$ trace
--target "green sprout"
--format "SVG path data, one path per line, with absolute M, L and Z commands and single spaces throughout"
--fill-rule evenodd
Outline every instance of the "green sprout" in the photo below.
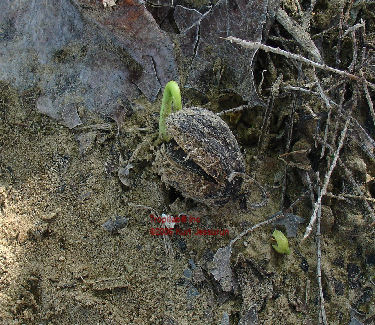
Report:
M 166 85 L 164 90 L 161 109 L 160 113 L 159 126 L 159 137 L 161 140 L 168 141 L 171 139 L 167 134 L 166 129 L 166 119 L 172 112 L 172 107 L 174 113 L 182 109 L 181 93 L 177 82 L 173 81 L 169 81 Z
M 275 229 L 272 235 L 276 241 L 276 244 L 273 244 L 272 246 L 276 251 L 277 252 L 281 254 L 290 254 L 290 249 L 288 244 L 288 240 L 284 234 L 280 231 Z

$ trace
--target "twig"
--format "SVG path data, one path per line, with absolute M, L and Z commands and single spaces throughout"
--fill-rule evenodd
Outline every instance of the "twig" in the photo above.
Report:
M 258 153 L 262 152 L 263 144 L 264 141 L 267 133 L 269 129 L 269 127 L 271 116 L 272 108 L 273 110 L 274 99 L 279 93 L 280 84 L 281 84 L 283 77 L 281 73 L 273 84 L 271 88 L 271 95 L 267 105 L 267 107 L 265 111 L 262 123 L 261 132 L 258 139 Z
M 375 203 L 375 199 L 363 196 L 350 194 L 345 194 L 343 193 L 339 195 L 336 195 L 330 192 L 329 192 L 325 194 L 327 195 L 326 196 L 334 199 L 347 201 L 350 199 L 364 200 L 364 199 L 368 201 L 368 202 Z
M 287 142 L 285 148 L 285 153 L 288 153 L 290 150 L 292 137 L 293 129 L 293 122 L 294 118 L 293 118 L 295 111 L 296 104 L 296 100 L 297 99 L 293 98 L 292 110 L 291 110 L 289 118 L 288 127 L 288 133 Z M 283 173 L 283 177 L 281 203 L 281 207 L 283 210 L 284 206 L 285 196 L 287 185 L 287 175 L 288 165 L 286 164 L 285 163 Z
M 373 222 L 375 221 L 375 215 L 372 208 L 368 202 L 367 201 L 368 198 L 365 196 L 360 186 L 355 182 L 353 174 L 350 171 L 345 165 L 343 161 L 339 158 L 338 157 L 338 162 L 341 168 L 343 168 L 345 174 L 348 180 L 352 185 L 357 193 L 358 193 L 360 198 L 362 199 L 363 203 L 369 214 L 369 215 Z M 334 152 L 333 148 L 328 144 L 327 143 L 327 147 L 330 151 L 330 154 L 333 154 Z M 323 141 L 318 139 L 318 140 L 321 144 Z
M 361 81 L 360 77 L 345 71 L 330 67 L 325 64 L 321 64 L 296 54 L 285 51 L 278 48 L 271 47 L 258 42 L 247 41 L 231 36 L 222 39 L 229 40 L 232 44 L 233 42 L 242 46 L 249 49 L 256 50 L 260 49 L 266 52 L 271 52 L 277 54 L 282 55 L 290 59 L 293 59 L 307 64 L 319 69 L 332 72 L 355 81 Z M 367 81 L 366 80 L 367 85 L 375 90 L 375 85 Z
M 279 210 L 281 211 L 279 211 L 275 213 L 265 220 L 245 230 L 238 235 L 233 239 L 230 241 L 229 246 L 230 247 L 232 247 L 235 242 L 240 239 L 247 234 L 260 227 L 271 223 L 284 216 L 283 211 Z
M 263 207 L 267 204 L 268 200 L 268 196 L 266 191 L 262 185 L 252 177 L 244 173 L 236 172 L 232 172 L 229 176 L 228 178 L 228 182 L 232 182 L 232 181 L 235 177 L 239 177 L 243 178 L 244 182 L 243 181 L 244 184 L 249 183 L 255 183 L 260 190 L 261 192 L 262 197 L 262 201 L 255 203 L 253 203 L 250 205 L 252 209 Z
M 361 18 L 361 23 L 357 23 L 357 24 L 352 26 L 348 28 L 342 36 L 342 38 L 349 34 L 349 33 L 354 32 L 358 29 L 362 27 L 365 27 L 364 21 Z
M 314 205 L 315 200 L 314 196 L 314 192 L 311 180 L 308 172 L 306 172 L 306 179 L 309 189 L 311 202 L 312 204 L 313 207 Z
M 324 155 L 327 142 L 329 126 L 330 126 L 331 116 L 332 110 L 330 107 L 328 114 L 326 123 L 324 136 L 323 143 L 321 150 L 321 153 L 320 158 L 323 158 Z
M 367 155 L 370 159 L 375 160 L 375 156 L 373 152 L 373 150 L 375 147 L 375 142 L 372 138 L 364 129 L 355 118 L 351 117 L 351 125 L 358 131 L 353 133 L 358 136 L 359 140 L 353 135 L 351 135 L 351 136 L 356 143 L 357 141 L 357 143 Z
M 266 71 L 267 73 L 267 70 L 265 69 L 263 69 L 261 75 L 261 79 L 258 86 L 258 90 L 257 88 L 259 94 L 262 94 L 262 88 L 264 80 L 264 75 Z
M 265 220 L 245 230 L 238 235 L 233 239 L 232 239 L 229 244 L 230 250 L 236 241 L 240 239 L 247 234 L 260 227 L 271 223 L 283 217 L 286 212 L 290 210 L 306 195 L 308 191 L 306 191 L 300 195 L 287 209 L 283 210 L 281 210 L 273 214 Z
M 335 60 L 336 66 L 340 66 L 341 62 L 340 53 L 341 55 L 342 45 L 343 26 L 344 16 L 344 3 L 342 2 L 339 6 L 338 11 L 339 9 L 340 16 L 338 24 L 338 34 L 336 47 L 335 56 Z
M 246 105 L 243 105 L 230 109 L 222 111 L 223 112 L 216 113 L 216 115 L 220 116 L 230 113 L 239 112 L 244 110 L 248 108 L 250 106 Z
M 343 166 L 343 169 L 348 179 L 355 188 L 355 189 L 357 192 L 361 197 L 366 208 L 367 209 L 372 220 L 373 221 L 375 221 L 375 216 L 373 211 L 372 208 L 367 201 L 367 199 L 360 187 L 354 180 L 354 178 L 352 174 L 341 160 L 342 159 L 339 159 L 339 163 L 342 168 Z
M 357 60 L 358 54 L 358 50 L 356 38 L 355 32 L 354 30 L 351 34 L 352 38 L 353 47 L 352 62 L 350 64 L 348 68 L 348 71 L 352 72 L 354 70 Z
M 325 94 L 320 82 L 317 76 L 316 77 L 315 68 L 314 71 L 313 75 L 318 91 L 319 94 L 325 104 L 327 108 L 331 108 L 331 104 L 329 103 L 333 100 L 330 100 L 326 94 Z
M 317 217 L 317 213 L 321 205 L 322 197 L 326 194 L 331 175 L 336 165 L 337 161 L 338 160 L 340 151 L 344 143 L 350 119 L 349 117 L 348 117 L 345 123 L 344 129 L 342 130 L 338 146 L 334 155 L 334 158 L 332 162 L 328 171 L 325 176 L 323 186 L 316 202 L 315 203 L 314 208 L 309 224 L 306 229 L 303 239 L 304 240 L 309 236 L 312 230 L 312 228 L 315 222 Z
M 322 321 L 323 324 L 326 325 L 328 324 L 327 321 L 324 304 L 324 298 L 322 285 L 321 264 L 321 232 L 320 228 L 321 224 L 321 206 L 320 204 L 318 209 L 317 216 L 317 227 L 316 234 L 317 256 L 317 274 L 319 291 L 320 299 L 320 314 Z M 318 185 L 318 196 L 321 196 L 319 184 Z M 317 175 L 317 179 L 319 179 L 319 175 Z
M 370 112 L 374 126 L 375 128 L 375 117 L 374 106 L 368 89 L 364 76 L 363 72 L 361 69 L 361 74 L 363 78 L 363 86 L 365 94 L 366 99 L 370 110 Z
M 284 87 L 281 89 L 288 90 L 299 91 L 304 93 L 313 95 L 319 97 L 321 97 L 321 94 L 312 90 L 300 87 L 292 86 L 288 85 Z M 327 99 L 330 105 L 333 106 L 338 106 L 338 104 L 328 97 L 327 98 Z M 309 110 L 312 114 L 315 118 L 316 116 L 317 115 L 313 112 L 312 111 L 310 107 Z
M 329 99 L 325 93 L 324 92 L 320 82 L 317 76 L 316 77 L 315 68 L 314 71 L 313 76 L 317 86 L 320 96 L 325 104 L 325 105 L 329 110 L 325 128 L 324 139 L 323 145 L 322 145 L 320 158 L 322 158 L 324 155 L 328 134 L 331 118 L 332 108 L 330 104 Z
M 145 206 L 146 205 L 137 204 L 130 202 L 129 201 L 128 206 L 129 206 L 137 208 L 142 208 L 140 209 L 148 210 L 154 213 L 155 216 L 158 216 L 158 214 L 156 210 L 151 207 Z
M 343 87 L 339 90 L 340 97 L 337 112 L 336 111 L 337 115 L 338 116 L 342 115 L 343 105 L 345 99 L 345 95 L 346 91 L 345 86 L 341 86 Z M 331 134 L 331 143 L 334 144 L 336 140 L 338 130 L 339 130 L 340 119 L 337 119 L 334 130 L 333 131 Z M 327 146 L 327 144 L 324 145 Z

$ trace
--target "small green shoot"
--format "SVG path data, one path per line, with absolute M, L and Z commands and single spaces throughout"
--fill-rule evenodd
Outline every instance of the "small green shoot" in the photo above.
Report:
M 290 250 L 288 242 L 288 240 L 284 234 L 282 232 L 278 230 L 274 230 L 273 234 L 272 235 L 276 241 L 276 244 L 273 244 L 272 246 L 276 251 L 277 252 L 281 254 L 290 254 Z
M 170 139 L 166 131 L 166 119 L 172 112 L 172 107 L 174 112 L 182 109 L 182 103 L 180 90 L 177 82 L 173 81 L 169 81 L 166 85 L 164 90 L 161 109 L 160 113 L 159 126 L 159 138 L 164 141 L 169 141 Z

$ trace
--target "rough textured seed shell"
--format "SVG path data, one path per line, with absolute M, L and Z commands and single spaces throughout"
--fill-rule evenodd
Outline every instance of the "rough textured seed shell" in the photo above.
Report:
M 194 107 L 184 109 L 167 117 L 167 133 L 172 137 L 172 141 L 162 146 L 157 155 L 156 160 L 157 167 L 163 181 L 181 191 L 183 195 L 205 203 L 209 205 L 219 205 L 225 203 L 238 193 L 242 182 L 242 177 L 231 177 L 233 172 L 244 173 L 245 167 L 238 143 L 226 123 L 212 112 L 202 108 Z
M 184 151 L 188 154 L 189 158 L 197 163 L 208 174 L 213 177 L 218 181 L 225 181 L 232 172 L 244 172 L 245 168 L 243 159 L 237 141 L 227 125 L 220 117 L 208 110 L 196 107 L 192 107 L 180 111 L 169 116 L 167 120 L 167 131 Z

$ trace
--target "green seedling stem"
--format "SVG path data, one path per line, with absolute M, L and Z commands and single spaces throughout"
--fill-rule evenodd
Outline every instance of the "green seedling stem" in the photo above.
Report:
M 166 119 L 172 112 L 176 112 L 182 109 L 182 103 L 180 90 L 177 82 L 173 81 L 169 81 L 166 85 L 164 90 L 161 109 L 160 113 L 159 126 L 159 138 L 164 141 L 169 141 L 170 139 L 167 134 L 166 129 Z

